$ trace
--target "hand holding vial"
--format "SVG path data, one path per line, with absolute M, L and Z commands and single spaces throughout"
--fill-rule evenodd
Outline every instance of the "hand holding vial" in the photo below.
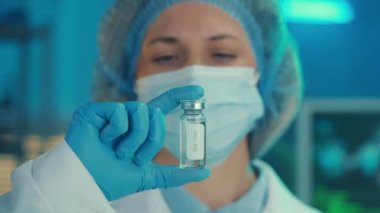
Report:
M 196 86 L 189 86 L 172 89 L 162 94 L 145 104 L 141 102 L 109 103 L 90 103 L 81 107 L 75 112 L 68 131 L 65 137 L 66 142 L 85 167 L 109 201 L 113 201 L 120 198 L 134 193 L 151 189 L 175 187 L 194 181 L 199 181 L 209 177 L 210 173 L 207 169 L 182 169 L 177 166 L 159 165 L 152 162 L 157 153 L 163 148 L 165 141 L 165 127 L 164 116 L 178 106 L 181 100 L 197 100 L 203 96 L 203 89 Z M 190 159 L 199 159 L 198 152 L 194 152 Z M 191 118 L 198 122 L 198 117 L 191 114 Z

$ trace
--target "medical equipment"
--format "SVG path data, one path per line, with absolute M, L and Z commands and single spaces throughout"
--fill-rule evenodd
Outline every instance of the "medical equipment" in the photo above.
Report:
M 205 108 L 205 99 L 191 101 L 193 100 L 187 100 L 181 101 L 181 107 L 184 111 L 180 121 L 180 168 L 186 168 L 190 167 L 194 168 L 202 168 L 205 166 L 206 146 L 206 118 L 203 113 L 203 111 Z

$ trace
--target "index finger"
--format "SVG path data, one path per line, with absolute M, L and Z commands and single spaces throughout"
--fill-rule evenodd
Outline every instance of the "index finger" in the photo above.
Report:
M 202 98 L 204 94 L 204 91 L 202 87 L 194 85 L 190 85 L 192 86 L 187 86 L 175 88 L 168 91 L 148 102 L 148 105 L 151 106 L 159 108 L 166 114 L 175 109 L 179 104 L 181 100 L 196 100 Z

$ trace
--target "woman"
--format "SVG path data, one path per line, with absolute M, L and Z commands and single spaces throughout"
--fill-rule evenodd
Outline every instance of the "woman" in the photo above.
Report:
M 50 152 L 18 169 L 14 176 L 15 189 L 2 198 L 2 202 L 8 199 L 12 201 L 9 210 L 18 211 L 75 212 L 79 211 L 100 212 L 230 212 L 316 212 L 301 203 L 286 190 L 269 166 L 257 159 L 285 129 L 293 116 L 300 98 L 301 86 L 295 53 L 275 3 L 269 0 L 245 1 L 215 0 L 190 1 L 184 0 L 146 1 L 119 0 L 112 9 L 102 31 L 98 75 L 95 89 L 97 101 L 128 101 L 123 103 L 109 102 L 88 104 L 78 109 L 74 115 L 64 142 Z M 207 102 L 207 164 L 211 171 L 194 169 L 184 170 L 168 165 L 177 165 L 179 156 L 178 136 L 179 101 L 185 99 L 198 99 L 204 97 Z M 192 181 L 200 181 L 175 188 L 145 191 L 151 189 L 179 186 Z M 59 171 L 54 170 L 58 162 L 61 166 Z M 22 199 L 31 194 L 32 200 Z M 27 182 L 34 187 L 24 186 Z M 64 188 L 66 193 L 59 193 Z

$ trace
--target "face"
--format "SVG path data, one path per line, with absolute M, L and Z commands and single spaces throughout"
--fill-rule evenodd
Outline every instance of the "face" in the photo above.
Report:
M 137 65 L 136 79 L 154 74 L 176 70 L 185 67 L 193 65 L 222 66 L 233 66 L 256 67 L 256 61 L 252 51 L 250 42 L 245 32 L 239 22 L 235 20 L 222 10 L 212 5 L 201 3 L 181 3 L 175 5 L 163 12 L 147 31 Z

